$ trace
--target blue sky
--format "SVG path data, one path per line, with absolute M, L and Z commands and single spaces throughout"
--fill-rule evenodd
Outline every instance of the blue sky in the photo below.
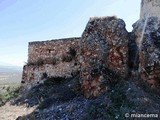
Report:
M 140 9 L 140 0 L 0 0 L 0 64 L 11 65 L 23 66 L 24 63 L 27 62 L 28 42 L 33 41 L 40 41 L 60 38 L 75 37 L 80 37 L 90 17 L 99 16 L 110 16 L 115 15 L 119 18 L 122 18 L 126 23 L 126 27 L 128 31 L 132 31 L 132 24 L 139 19 Z

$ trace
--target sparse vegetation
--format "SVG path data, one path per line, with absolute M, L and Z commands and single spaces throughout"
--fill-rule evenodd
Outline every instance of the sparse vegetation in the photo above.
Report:
M 88 111 L 87 118 L 88 119 L 92 120 L 93 119 L 103 118 L 104 119 L 116 119 L 121 120 L 125 119 L 124 113 L 125 115 L 125 113 L 130 111 L 134 105 L 131 101 L 128 100 L 125 93 L 126 93 L 126 89 L 125 84 L 120 83 L 120 84 L 115 85 L 112 89 L 114 89 L 110 92 L 108 92 L 108 96 L 106 94 L 106 98 L 107 97 L 109 97 L 109 101 L 107 101 L 102 104 L 95 104 L 95 103 L 90 106 L 87 111 Z
M 48 78 L 43 82 L 45 83 L 38 84 L 40 85 L 34 87 L 21 97 L 12 104 L 26 104 L 31 107 L 31 106 L 38 105 L 39 103 L 39 107 L 40 109 L 45 108 L 49 106 L 48 104 L 50 104 L 58 100 L 60 101 L 58 102 L 63 101 L 68 99 L 72 99 L 71 98 L 76 95 L 75 94 L 73 90 L 69 88 L 68 88 L 67 84 L 73 79 L 69 78 L 68 79 L 61 77 L 50 77 L 52 78 Z M 45 77 L 45 72 L 44 75 Z
M 25 119 L 33 119 L 31 118 L 38 119 L 42 119 L 42 115 L 44 119 L 48 118 L 55 119 L 65 118 L 66 115 L 68 119 L 85 119 L 89 120 L 98 119 L 115 119 L 122 120 L 126 119 L 124 115 L 126 114 L 124 113 L 129 113 L 137 108 L 141 110 L 140 106 L 135 104 L 132 100 L 132 98 L 127 98 L 131 96 L 137 97 L 135 99 L 139 98 L 139 93 L 135 93 L 138 89 L 139 88 L 135 88 L 136 90 L 129 93 L 127 92 L 128 88 L 134 86 L 129 83 L 130 82 L 124 81 L 122 81 L 117 84 L 111 86 L 110 90 L 105 92 L 105 93 L 98 97 L 93 99 L 86 99 L 81 93 L 81 88 L 79 80 L 79 76 L 77 76 L 73 78 L 67 78 L 56 77 L 48 78 L 44 83 L 34 87 L 25 95 L 19 99 L 17 99 L 17 105 L 22 104 L 24 104 L 30 107 L 37 105 L 39 105 L 38 106 L 35 111 L 34 111 L 26 116 L 22 116 L 18 118 Z M 153 101 L 152 104 L 158 104 Z M 7 88 L 8 92 L 11 88 Z M 147 96 L 142 92 L 145 96 L 146 98 Z M 151 109 L 155 109 L 154 107 Z M 146 108 L 147 106 L 142 109 Z
M 14 84 L 12 85 L 7 85 L 1 86 L 0 90 L 1 88 L 0 93 L 0 106 L 3 105 L 12 98 L 18 97 L 20 94 L 19 95 L 20 85 L 18 84 Z

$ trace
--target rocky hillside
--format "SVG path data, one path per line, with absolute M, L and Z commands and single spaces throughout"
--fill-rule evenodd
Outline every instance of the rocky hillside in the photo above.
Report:
M 26 105 L 26 107 L 31 108 L 34 106 L 38 107 L 31 113 L 27 115 L 18 117 L 17 120 L 40 120 L 38 119 L 45 120 L 55 120 L 53 119 L 59 120 L 63 119 L 64 120 L 94 120 L 115 119 L 120 120 L 127 119 L 126 113 L 132 114 L 131 113 L 147 114 L 148 113 L 158 114 L 160 109 L 160 97 L 153 92 L 143 88 L 145 87 L 140 85 L 139 86 L 139 82 L 132 79 L 123 80 L 116 84 L 111 84 L 109 89 L 99 96 L 98 97 L 88 98 L 84 97 L 83 93 L 80 89 L 79 76 L 75 76 L 77 77 L 67 79 L 61 78 L 50 78 L 45 81 L 44 84 L 41 84 L 33 88 L 27 93 L 19 98 L 11 102 L 13 106 L 14 105 L 23 106 L 21 105 Z

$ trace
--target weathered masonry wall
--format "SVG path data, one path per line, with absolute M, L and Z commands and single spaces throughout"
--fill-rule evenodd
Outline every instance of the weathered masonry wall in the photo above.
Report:
M 24 83 L 24 86 L 30 87 L 35 84 L 43 81 L 45 78 L 54 76 L 55 77 L 71 77 L 79 71 L 79 65 L 77 61 L 77 57 L 79 49 L 79 44 L 80 38 L 69 38 L 67 39 L 63 39 L 47 41 L 31 42 L 29 43 L 28 54 L 28 61 L 27 65 L 24 66 L 23 70 L 22 83 Z M 28 86 L 26 85 L 27 83 L 28 85 Z
M 141 3 L 141 8 L 140 19 L 144 19 L 144 18 L 152 16 L 156 16 L 156 17 L 160 18 L 160 0 L 142 0 Z
M 141 14 L 140 18 L 142 19 L 138 20 L 134 25 L 133 23 L 133 30 L 132 32 L 135 36 L 135 40 L 139 49 L 139 68 L 140 80 L 142 80 L 146 85 L 155 91 L 159 94 L 160 92 L 160 0 L 142 0 L 141 5 Z M 147 19 L 143 19 L 146 18 L 147 16 Z
M 50 60 L 48 59 L 58 59 L 65 54 L 66 54 L 67 51 L 68 53 L 70 48 L 77 49 L 78 47 L 78 45 L 80 38 L 68 38 L 66 39 L 62 39 L 47 41 L 31 42 L 29 43 L 28 52 L 28 63 L 34 63 L 38 61 L 40 62 L 42 60 L 46 61 L 46 62 Z

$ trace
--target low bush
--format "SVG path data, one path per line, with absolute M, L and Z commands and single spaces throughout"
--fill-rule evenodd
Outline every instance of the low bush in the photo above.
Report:
M 121 120 L 125 119 L 125 113 L 132 109 L 134 105 L 133 102 L 132 102 L 127 99 L 126 92 L 126 88 L 124 84 L 119 83 L 119 84 L 114 86 L 112 89 L 113 90 L 107 93 L 107 94 L 109 97 L 107 102 L 106 100 L 103 104 L 99 104 L 93 103 L 88 107 L 87 112 L 88 110 L 87 117 L 86 119 L 97 119 L 101 118 L 106 119 L 116 119 Z
M 20 85 L 19 85 L 15 84 L 17 85 L 12 85 L 5 87 L 4 85 L 3 90 L 0 91 L 0 106 L 11 99 L 14 98 L 18 97 L 20 94 Z
M 39 105 L 38 109 L 44 109 L 48 107 L 54 103 L 57 102 L 62 102 L 67 101 L 75 97 L 76 96 L 75 91 L 74 91 L 68 86 L 73 79 L 73 78 L 54 77 L 53 77 L 49 78 L 47 78 L 44 82 L 32 88 L 25 94 L 17 100 L 18 101 L 13 104 L 24 104 L 28 106 L 29 107 L 31 107 L 35 105 Z M 46 76 L 45 74 L 44 72 L 44 76 Z M 77 83 L 75 87 L 77 87 Z M 79 88 L 74 88 L 77 89 Z

